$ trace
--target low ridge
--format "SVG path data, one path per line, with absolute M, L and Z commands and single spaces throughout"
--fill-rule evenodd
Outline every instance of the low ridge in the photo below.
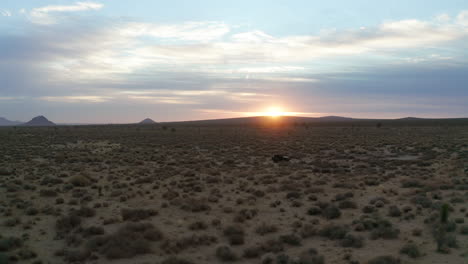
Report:
M 141 124 L 155 124 L 157 123 L 153 120 L 149 118 L 147 118 L 138 123 Z
M 56 124 L 48 120 L 46 117 L 42 116 L 38 116 L 36 117 L 35 117 L 31 120 L 23 125 L 27 126 L 55 126 Z

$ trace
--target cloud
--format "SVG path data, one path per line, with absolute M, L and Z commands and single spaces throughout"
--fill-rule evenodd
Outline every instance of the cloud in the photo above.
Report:
M 52 6 L 40 8 L 36 12 L 45 14 L 43 22 L 50 18 L 53 23 L 45 26 L 27 22 L 24 32 L 5 32 L 0 35 L 0 96 L 4 98 L 24 97 L 25 101 L 46 105 L 59 105 L 66 103 L 74 107 L 84 104 L 88 107 L 123 105 L 137 109 L 156 109 L 159 105 L 190 111 L 197 107 L 205 109 L 253 108 L 259 105 L 284 101 L 305 113 L 351 111 L 366 95 L 388 96 L 394 93 L 411 94 L 407 100 L 441 94 L 441 89 L 459 99 L 466 95 L 461 86 L 466 80 L 457 73 L 467 69 L 466 41 L 468 37 L 467 10 L 453 17 L 445 15 L 426 21 L 412 19 L 386 22 L 379 25 L 346 30 L 325 30 L 317 34 L 289 35 L 277 36 L 258 30 L 245 31 L 242 27 L 214 21 L 203 21 L 168 24 L 144 23 L 132 20 L 77 16 L 57 23 L 61 13 L 102 8 L 78 4 L 67 6 Z M 374 70 L 389 71 L 406 66 L 420 67 L 421 73 L 413 69 L 384 77 Z M 340 97 L 349 97 L 353 107 L 340 106 Z M 446 111 L 461 112 L 458 101 Z M 440 83 L 442 66 L 451 70 L 443 76 L 444 83 Z M 327 103 L 320 98 L 335 98 Z M 6 104 L 0 105 L 0 110 L 6 109 Z M 256 112 L 255 108 L 244 112 Z M 389 107 L 393 112 L 399 109 Z
M 143 23 L 131 22 L 124 26 L 119 33 L 122 35 L 132 37 L 137 37 L 146 36 L 163 39 L 169 39 L 189 41 L 204 42 L 215 40 L 220 38 L 227 34 L 230 30 L 230 27 L 224 23 L 220 22 L 187 22 L 179 24 L 161 24 Z
M 101 96 L 42 96 L 44 97 L 40 97 L 37 99 L 52 102 L 58 102 L 77 103 L 85 102 L 92 103 L 100 103 L 109 101 L 113 97 Z
M 461 12 L 460 12 L 458 16 L 457 17 L 457 22 L 461 25 L 467 27 L 468 27 L 468 10 L 466 10 Z
M 74 12 L 92 10 L 97 10 L 101 9 L 104 5 L 100 3 L 90 2 L 77 2 L 72 5 L 51 5 L 32 9 L 29 14 L 31 21 L 38 24 L 43 24 L 47 25 L 49 24 L 53 24 L 57 22 L 57 18 L 51 14 L 57 13 L 70 12 Z
M 8 10 L 0 9 L 0 16 L 10 17 L 12 15 L 10 11 Z

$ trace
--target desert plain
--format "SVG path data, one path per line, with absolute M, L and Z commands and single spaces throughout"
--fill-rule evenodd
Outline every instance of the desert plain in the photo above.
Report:
M 323 263 L 376 264 L 411 263 L 468 263 L 468 128 L 466 124 L 385 125 L 347 123 L 338 125 L 288 124 L 245 126 L 179 124 L 34 127 L 0 128 L 0 263 L 149 263 L 156 264 L 210 263 L 319 264 Z M 276 154 L 284 160 L 272 160 Z

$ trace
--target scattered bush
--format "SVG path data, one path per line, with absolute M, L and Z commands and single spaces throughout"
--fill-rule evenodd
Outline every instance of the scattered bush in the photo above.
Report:
M 156 211 L 152 209 L 122 209 L 121 212 L 122 219 L 125 221 L 129 220 L 132 221 L 137 221 L 144 220 L 150 217 L 157 215 L 157 211 Z
M 150 223 L 128 223 L 122 227 L 113 234 L 104 236 L 97 237 L 90 241 L 88 248 L 92 250 L 97 250 L 108 258 L 111 259 L 130 258 L 140 254 L 146 254 L 152 252 L 151 247 L 151 241 L 158 241 L 163 238 L 163 234 Z
M 193 231 L 198 230 L 204 230 L 208 228 L 208 226 L 205 222 L 201 221 L 195 221 L 190 224 L 188 228 Z
M 331 224 L 326 226 L 319 231 L 319 235 L 333 240 L 342 239 L 345 237 L 348 232 L 348 228 L 349 229 L 347 226 L 343 226 Z
M 364 238 L 360 236 L 350 234 L 346 234 L 344 238 L 341 241 L 341 246 L 343 247 L 362 248 L 364 244 Z
M 322 210 L 322 216 L 330 220 L 333 219 L 339 218 L 341 215 L 340 209 L 337 207 L 333 205 L 330 205 L 326 207 Z
M 379 256 L 372 259 L 367 263 L 370 264 L 399 264 L 401 263 L 399 259 L 392 256 Z
M 280 241 L 282 241 L 284 243 L 294 246 L 300 246 L 301 244 L 301 238 L 298 236 L 294 234 L 286 234 L 288 235 L 284 235 L 280 236 Z
M 56 221 L 56 228 L 58 232 L 63 232 L 67 233 L 80 226 L 81 224 L 81 217 L 72 212 L 68 215 L 59 217 Z
M 275 225 L 271 225 L 264 223 L 263 223 L 257 227 L 255 231 L 258 234 L 262 235 L 262 236 L 269 233 L 274 233 L 278 231 L 278 229 Z
M 388 208 L 388 216 L 393 217 L 400 217 L 401 215 L 402 214 L 400 209 L 396 206 L 393 205 Z
M 168 258 L 161 262 L 161 264 L 193 264 L 195 263 L 178 257 L 172 256 Z
M 258 246 L 254 246 L 252 247 L 248 247 L 244 249 L 243 256 L 245 258 L 256 258 L 260 256 L 263 252 L 262 248 Z
M 232 251 L 230 247 L 226 246 L 221 246 L 216 249 L 216 257 L 222 261 L 233 261 L 237 259 L 237 258 L 236 254 Z
M 408 243 L 401 248 L 400 253 L 403 254 L 407 255 L 412 258 L 417 258 L 421 256 L 419 249 L 416 244 L 412 243 Z
M 91 183 L 90 179 L 82 175 L 78 175 L 71 177 L 69 181 L 73 186 L 80 187 L 84 187 L 90 185 Z
M 244 244 L 244 236 L 245 234 L 243 229 L 239 226 L 230 226 L 226 228 L 225 228 L 223 232 L 224 234 L 228 239 L 230 244 L 233 245 L 240 245 Z
M 8 237 L 4 238 L 0 238 L 0 251 L 8 251 L 22 246 L 22 240 L 18 238 L 14 237 Z
M 299 257 L 297 264 L 324 264 L 325 262 L 324 258 L 323 256 L 318 254 L 317 250 L 313 248 L 310 249 L 305 251 L 300 254 Z

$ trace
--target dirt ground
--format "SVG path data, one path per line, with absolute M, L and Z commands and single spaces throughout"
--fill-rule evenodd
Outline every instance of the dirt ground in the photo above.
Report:
M 0 263 L 226 263 L 318 264 L 323 263 L 383 264 L 400 263 L 468 263 L 468 126 L 340 127 L 289 126 L 283 127 L 203 127 L 143 125 L 34 128 L 0 128 Z M 284 155 L 286 160 L 278 162 L 272 160 L 273 155 Z

